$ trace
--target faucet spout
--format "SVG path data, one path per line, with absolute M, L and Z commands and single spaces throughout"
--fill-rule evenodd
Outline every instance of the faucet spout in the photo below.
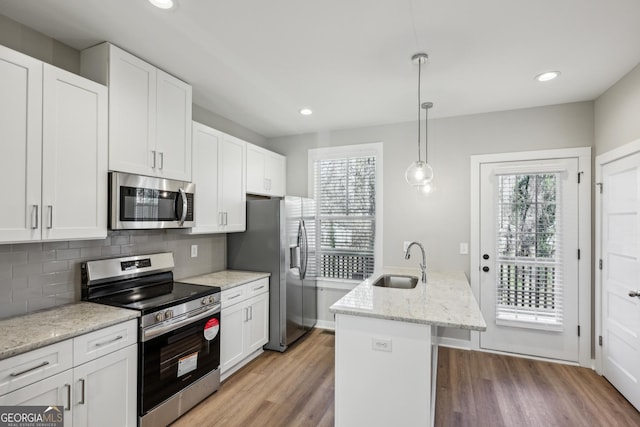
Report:
M 422 244 L 416 241 L 412 241 L 407 247 L 404 255 L 405 259 L 410 259 L 410 250 L 412 246 L 416 245 L 420 248 L 422 257 L 422 261 L 419 265 L 421 270 L 421 280 L 423 283 L 427 283 L 426 270 L 426 256 L 424 248 Z

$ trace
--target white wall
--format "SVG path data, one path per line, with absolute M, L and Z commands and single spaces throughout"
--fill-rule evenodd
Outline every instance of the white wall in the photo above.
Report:
M 597 99 L 595 103 L 595 156 L 640 138 L 640 65 L 638 65 Z
M 270 148 L 287 156 L 287 192 L 291 195 L 307 196 L 307 150 L 311 148 L 375 142 L 381 141 L 384 145 L 384 206 L 383 265 L 388 266 L 403 266 L 416 264 L 415 258 L 405 261 L 402 255 L 402 241 L 407 240 L 418 240 L 426 246 L 428 268 L 432 270 L 453 270 L 469 272 L 469 256 L 458 254 L 459 243 L 470 241 L 470 192 L 469 155 L 557 148 L 592 146 L 594 141 L 593 124 L 593 101 L 560 105 L 432 120 L 429 125 L 429 162 L 434 168 L 436 191 L 426 198 L 415 193 L 404 181 L 404 172 L 409 163 L 417 159 L 417 125 L 413 122 L 270 139 L 268 143 Z M 466 339 L 469 335 L 464 331 L 447 331 L 444 335 Z

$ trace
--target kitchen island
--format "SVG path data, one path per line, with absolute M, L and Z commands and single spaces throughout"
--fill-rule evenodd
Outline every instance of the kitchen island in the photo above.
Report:
M 445 273 L 429 272 L 427 283 L 418 282 L 414 289 L 400 289 L 372 286 L 382 274 L 409 274 L 420 277 L 420 271 L 389 268 L 371 276 L 330 307 L 336 318 L 336 347 L 335 422 L 337 427 L 355 425 L 382 426 L 390 425 L 419 426 L 433 425 L 437 363 L 437 327 L 449 327 L 481 331 L 486 330 L 486 324 L 463 272 Z

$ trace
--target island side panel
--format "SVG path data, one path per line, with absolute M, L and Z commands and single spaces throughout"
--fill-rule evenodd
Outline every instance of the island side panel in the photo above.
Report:
M 336 314 L 336 336 L 335 423 L 336 427 L 344 427 L 357 425 L 378 426 L 400 425 L 405 426 L 431 426 L 433 418 L 431 414 L 432 397 L 432 325 L 396 321 L 342 314 Z

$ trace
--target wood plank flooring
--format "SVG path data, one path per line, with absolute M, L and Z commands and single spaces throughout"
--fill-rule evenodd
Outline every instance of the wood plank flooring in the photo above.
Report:
M 439 349 L 436 413 L 436 426 L 513 427 L 640 426 L 640 414 L 603 378 L 588 369 L 493 354 L 444 348 Z M 332 332 L 316 329 L 284 353 L 267 351 L 224 382 L 219 390 L 174 423 L 172 427 L 255 426 L 334 426 L 334 336 Z

